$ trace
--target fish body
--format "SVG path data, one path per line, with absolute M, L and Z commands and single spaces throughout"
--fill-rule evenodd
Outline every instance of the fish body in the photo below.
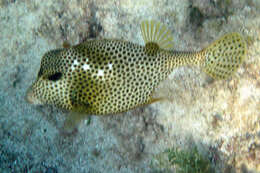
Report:
M 153 92 L 162 80 L 166 79 L 169 74 L 177 67 L 185 65 L 198 65 L 208 74 L 214 78 L 219 79 L 225 79 L 233 74 L 243 61 L 246 53 L 246 45 L 239 33 L 231 33 L 224 36 L 210 45 L 210 46 L 198 52 L 179 52 L 170 50 L 172 47 L 172 39 L 166 27 L 158 22 L 150 21 L 144 21 L 141 26 L 142 35 L 146 44 L 144 46 L 121 40 L 111 39 L 89 40 L 80 44 L 68 48 L 53 50 L 46 53 L 43 57 L 37 79 L 27 92 L 27 99 L 30 103 L 39 104 L 49 104 L 73 111 L 79 110 L 87 115 L 104 115 L 124 112 L 139 106 L 151 103 L 159 99 L 153 97 Z
M 184 61 L 183 53 L 171 52 L 167 50 L 160 49 L 155 51 L 150 51 L 144 46 L 119 40 L 109 40 L 104 39 L 100 40 L 91 40 L 67 49 L 50 51 L 43 58 L 37 81 L 32 89 L 35 90 L 35 96 L 42 102 L 49 104 L 53 104 L 59 107 L 71 110 L 74 106 L 85 105 L 87 114 L 107 114 L 123 112 L 140 105 L 147 104 L 151 100 L 153 91 L 159 83 L 167 77 L 174 67 L 181 65 Z M 192 60 L 191 56 L 187 56 L 187 60 Z M 195 61 L 196 59 L 195 54 L 193 54 Z

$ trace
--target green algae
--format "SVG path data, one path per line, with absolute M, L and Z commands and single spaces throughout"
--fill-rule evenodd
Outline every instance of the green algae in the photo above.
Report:
M 168 149 L 161 153 L 155 156 L 154 165 L 156 165 L 158 168 L 167 172 L 173 168 L 179 173 L 213 173 L 215 172 L 213 168 L 209 159 L 204 156 L 198 151 L 197 147 L 193 147 L 189 150 L 182 150 L 178 149 L 175 147 Z

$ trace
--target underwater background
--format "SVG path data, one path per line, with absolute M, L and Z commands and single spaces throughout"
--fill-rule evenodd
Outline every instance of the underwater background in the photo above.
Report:
M 243 172 L 260 172 L 260 0 L 108 0 L 61 0 L 56 2 L 49 0 L 0 0 L 0 172 L 30 172 L 59 173 L 68 172 L 75 173 L 128 172 L 153 173 L 176 172 Z M 182 51 L 199 51 L 221 36 L 230 32 L 239 32 L 246 40 L 248 49 L 245 61 L 234 76 L 226 80 L 213 80 L 198 68 L 194 67 L 182 67 L 175 70 L 166 81 L 162 82 L 156 92 L 158 96 L 170 98 L 169 99 L 113 116 L 93 116 L 80 124 L 76 133 L 68 136 L 60 134 L 67 112 L 51 106 L 32 106 L 25 101 L 26 90 L 36 78 L 43 54 L 50 50 L 63 47 L 63 42 L 68 42 L 73 45 L 91 38 L 117 38 L 144 45 L 140 29 L 141 21 L 151 19 L 159 21 L 167 26 L 171 31 L 174 38 L 174 49 Z

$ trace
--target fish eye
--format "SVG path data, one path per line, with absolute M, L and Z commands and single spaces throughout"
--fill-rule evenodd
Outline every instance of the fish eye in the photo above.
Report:
M 48 75 L 48 80 L 55 81 L 59 80 L 62 76 L 62 73 L 60 72 L 58 72 L 53 74 L 49 76 Z

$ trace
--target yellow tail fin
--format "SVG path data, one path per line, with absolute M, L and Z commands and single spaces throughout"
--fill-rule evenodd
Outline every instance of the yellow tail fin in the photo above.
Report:
M 232 75 L 240 66 L 245 58 L 247 47 L 246 49 L 246 44 L 242 37 L 239 33 L 230 33 L 225 35 L 211 44 L 210 46 L 205 49 L 201 51 L 202 56 L 204 60 L 202 63 L 202 67 L 204 71 L 212 77 L 216 79 L 225 79 Z

